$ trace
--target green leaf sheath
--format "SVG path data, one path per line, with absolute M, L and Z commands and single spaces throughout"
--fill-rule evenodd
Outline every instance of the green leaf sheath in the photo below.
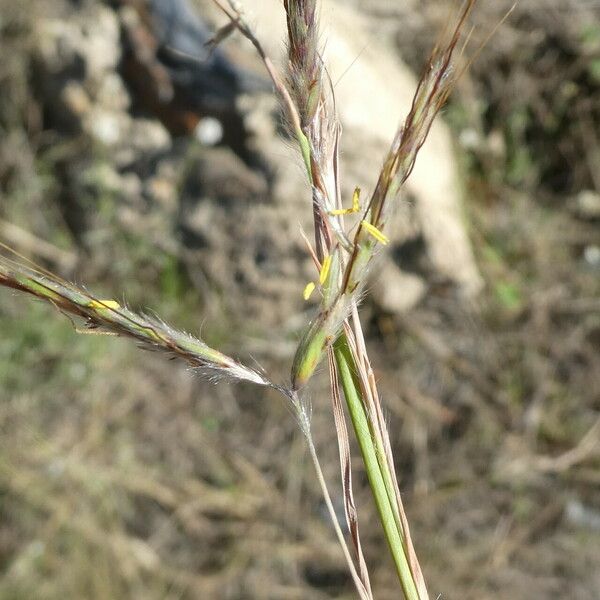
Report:
M 334 345 L 334 353 L 349 412 L 360 448 L 372 491 L 388 543 L 406 599 L 411 600 L 419 600 L 419 596 L 405 552 L 401 534 L 397 526 L 396 518 L 390 500 L 378 457 L 378 453 L 372 436 L 366 411 L 362 400 L 360 388 L 356 375 L 355 364 L 346 340 L 345 335 L 341 335 Z

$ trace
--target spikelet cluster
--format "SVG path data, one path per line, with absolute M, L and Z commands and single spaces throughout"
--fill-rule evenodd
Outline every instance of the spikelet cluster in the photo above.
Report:
M 84 289 L 63 281 L 51 274 L 27 267 L 19 262 L 0 256 L 0 284 L 32 295 L 51 304 L 61 312 L 82 319 L 85 330 L 92 332 L 114 334 L 134 339 L 148 349 L 162 351 L 184 360 L 196 370 L 214 380 L 224 378 L 250 382 L 260 385 L 272 385 L 269 381 L 259 372 L 210 347 L 199 339 L 185 332 L 178 331 L 158 318 L 134 312 L 123 306 L 115 300 L 106 300 L 95 297 Z
M 337 272 L 320 286 L 322 299 L 318 315 L 301 338 L 295 357 L 292 370 L 292 385 L 294 389 L 300 388 L 310 379 L 326 350 L 337 337 L 352 305 L 356 303 L 364 287 L 368 270 L 378 250 L 389 241 L 384 231 L 389 218 L 398 205 L 401 188 L 412 171 L 419 151 L 425 141 L 435 118 L 447 99 L 456 80 L 454 55 L 464 23 L 474 4 L 473 0 L 466 2 L 446 40 L 441 40 L 431 55 L 417 88 L 410 112 L 396 134 L 386 157 L 373 193 L 352 236 L 344 228 L 343 215 L 360 210 L 355 193 L 352 210 L 341 208 L 339 198 L 332 199 L 331 189 L 339 189 L 339 181 L 330 186 L 320 184 L 327 180 L 327 165 L 322 168 L 320 160 L 312 160 L 313 203 L 317 208 L 315 219 L 318 260 L 335 262 Z M 307 83 L 304 90 L 297 91 L 298 82 L 312 81 L 314 74 L 314 55 L 307 51 L 306 45 L 290 41 L 290 62 L 296 100 L 305 102 L 312 90 Z M 299 31 L 316 44 L 317 32 L 310 29 L 314 19 L 314 2 L 287 0 L 285 4 L 291 41 Z M 306 104 L 298 108 L 304 116 L 313 115 L 313 124 L 305 124 L 307 131 L 322 139 L 323 132 L 315 129 L 319 116 L 318 112 L 306 112 Z M 311 149 L 325 146 L 322 141 L 314 141 Z M 302 68 L 306 69 L 304 74 L 297 72 Z

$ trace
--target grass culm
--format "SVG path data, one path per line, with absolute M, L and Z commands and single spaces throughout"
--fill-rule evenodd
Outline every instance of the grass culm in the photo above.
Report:
M 333 86 L 327 72 L 319 24 L 319 7 L 316 0 L 284 0 L 287 28 L 287 73 L 283 73 L 273 64 L 253 32 L 236 1 L 214 0 L 229 20 L 215 36 L 214 44 L 238 31 L 254 45 L 280 98 L 291 138 L 295 140 L 304 165 L 310 192 L 306 210 L 312 210 L 314 229 L 312 242 L 305 238 L 307 252 L 314 263 L 314 280 L 308 283 L 303 295 L 319 294 L 319 309 L 301 337 L 291 367 L 289 381 L 284 385 L 274 382 L 268 374 L 226 355 L 193 336 L 173 328 L 155 316 L 135 312 L 115 300 L 100 298 L 32 263 L 4 244 L 0 263 L 0 284 L 43 300 L 73 321 L 77 330 L 129 337 L 143 346 L 183 360 L 196 371 L 213 380 L 243 381 L 277 390 L 292 409 L 307 445 L 331 520 L 359 597 L 366 600 L 374 597 L 359 532 L 359 522 L 352 489 L 349 430 L 354 431 L 403 595 L 410 600 L 429 598 L 425 581 L 412 541 L 397 479 L 388 430 L 367 348 L 358 308 L 375 257 L 389 241 L 386 228 L 401 199 L 401 192 L 433 123 L 460 73 L 456 58 L 475 0 L 467 0 L 450 21 L 431 54 L 416 89 L 411 110 L 394 136 L 371 196 L 362 200 L 357 188 L 349 206 L 341 197 L 339 154 L 341 130 L 337 117 Z M 339 452 L 345 514 L 348 536 L 344 534 L 337 518 L 313 439 L 306 387 L 319 364 L 326 363 Z

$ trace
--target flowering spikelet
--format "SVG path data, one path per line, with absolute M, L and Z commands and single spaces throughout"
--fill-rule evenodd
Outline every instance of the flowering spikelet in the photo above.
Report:
M 319 314 L 305 332 L 297 349 L 292 370 L 292 385 L 296 390 L 308 381 L 330 345 L 338 336 L 349 309 L 357 300 L 366 282 L 367 271 L 379 248 L 390 242 L 384 231 L 387 221 L 398 203 L 397 198 L 402 186 L 412 171 L 419 151 L 425 141 L 434 119 L 447 99 L 456 79 L 453 57 L 464 23 L 476 0 L 467 0 L 448 38 L 436 47 L 419 82 L 410 111 L 404 123 L 397 132 L 380 173 L 376 187 L 359 223 L 352 240 L 336 233 L 336 239 L 327 238 L 328 228 L 334 231 L 339 218 L 360 211 L 358 188 L 354 192 L 351 209 L 335 208 L 327 210 L 325 218 L 316 220 L 318 230 L 317 239 L 329 239 L 329 257 L 342 247 L 348 254 L 338 260 L 343 269 L 339 277 L 328 277 L 328 285 L 323 287 L 324 295 Z M 289 58 L 294 82 L 307 81 L 315 56 L 309 52 L 309 45 L 316 46 L 316 30 L 314 24 L 314 2 L 286 0 L 285 4 L 290 38 Z M 327 206 L 327 188 L 316 185 L 322 181 L 315 174 L 324 173 L 327 166 L 319 166 L 313 159 L 313 204 L 315 197 Z M 314 122 L 308 126 L 313 149 L 322 146 L 323 131 L 315 129 Z M 306 88 L 303 95 L 296 92 L 296 103 L 308 97 Z M 303 43 L 293 41 L 298 34 L 304 34 Z M 315 113 L 314 121 L 318 121 L 319 113 Z
M 242 364 L 187 333 L 176 330 L 156 317 L 136 313 L 122 306 L 116 300 L 103 300 L 96 298 L 83 289 L 63 281 L 49 273 L 27 267 L 16 261 L 0 256 L 0 285 L 26 292 L 50 303 L 63 313 L 82 318 L 88 331 L 112 334 L 133 338 L 150 349 L 163 351 L 180 358 L 212 379 L 225 378 L 248 381 L 260 385 L 272 385 L 261 373 Z
M 399 129 L 393 141 L 379 176 L 377 184 L 369 205 L 371 213 L 370 223 L 381 230 L 386 223 L 386 213 L 393 208 L 394 202 L 401 187 L 412 172 L 418 153 L 426 139 L 435 118 L 447 99 L 456 81 L 457 76 L 453 59 L 463 26 L 476 1 L 468 0 L 464 5 L 452 30 L 445 43 L 440 42 L 431 54 L 424 72 L 420 78 L 410 111 L 404 123 Z
M 316 0 L 284 0 L 284 7 L 286 12 L 289 46 L 290 76 L 292 96 L 299 111 L 301 126 L 303 130 L 313 121 L 318 107 L 322 92 L 322 73 L 321 61 L 318 50 L 318 33 L 316 15 Z

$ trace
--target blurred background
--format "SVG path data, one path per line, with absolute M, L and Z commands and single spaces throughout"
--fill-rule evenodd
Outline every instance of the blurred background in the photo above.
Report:
M 473 59 L 423 150 L 392 232 L 391 250 L 379 262 L 362 309 L 386 411 L 409 521 L 432 599 L 598 599 L 600 589 L 600 4 L 586 0 L 523 0 L 489 40 L 510 4 L 481 2 L 464 59 Z M 99 297 L 125 299 L 134 308 L 150 310 L 223 350 L 262 365 L 276 380 L 285 381 L 298 337 L 315 308 L 301 299 L 305 283 L 314 277 L 299 231 L 310 230 L 311 212 L 300 160 L 285 133 L 269 83 L 249 44 L 235 35 L 211 56 L 203 44 L 224 20 L 208 1 L 180 0 L 0 0 L 0 240 L 65 278 L 85 285 Z M 239 599 L 354 598 L 354 592 L 293 417 L 276 395 L 250 387 L 206 384 L 183 366 L 111 337 L 79 334 L 51 307 L 0 289 L 0 599 Z M 358 183 L 367 198 L 385 150 L 409 104 L 418 75 L 454 3 L 447 1 L 328 0 L 322 6 L 322 35 L 344 129 L 342 161 L 345 198 Z M 357 455 L 354 466 L 361 533 L 377 599 L 396 599 L 400 594 Z M 338 455 L 324 372 L 310 386 L 315 439 L 342 516 Z M 247 1 L 248 18 L 272 55 L 282 61 L 282 9 L 277 0 Z

